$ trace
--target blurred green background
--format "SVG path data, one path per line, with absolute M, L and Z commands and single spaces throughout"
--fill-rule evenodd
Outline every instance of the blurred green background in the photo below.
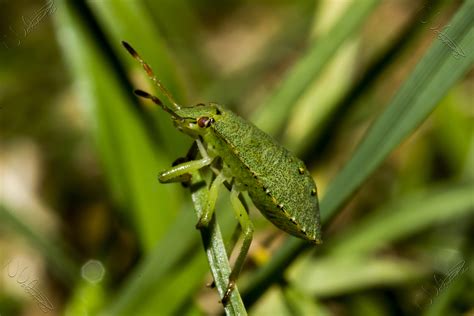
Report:
M 474 315 L 474 132 L 474 1 L 344 0 L 231 0 L 219 2 L 207 0 L 107 0 L 73 1 L 5 0 L 0 2 L 0 315 L 218 315 L 223 314 L 286 315 Z M 160 94 L 120 44 L 121 39 L 133 44 L 181 105 L 212 101 L 223 104 L 269 133 L 306 162 L 318 184 L 325 244 L 313 248 L 275 228 L 250 204 L 250 214 L 257 230 L 231 306 L 223 310 L 217 290 L 204 286 L 213 280 L 199 233 L 194 227 L 197 219 L 190 191 L 178 184 L 159 185 L 156 175 L 185 153 L 193 140 L 175 129 L 166 113 L 132 95 L 135 87 Z M 216 213 L 224 241 L 229 241 L 235 225 L 226 190 L 222 190 Z

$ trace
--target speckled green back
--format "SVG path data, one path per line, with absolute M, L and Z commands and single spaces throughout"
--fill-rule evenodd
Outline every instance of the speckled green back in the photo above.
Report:
M 222 114 L 215 117 L 215 123 L 211 125 L 211 130 L 203 139 L 209 144 L 213 144 L 214 149 L 222 158 L 226 169 L 236 180 L 240 187 L 247 190 L 254 203 L 264 216 L 281 229 L 295 236 L 318 243 L 321 241 L 319 210 L 316 186 L 304 163 L 279 144 L 275 140 L 252 124 L 233 113 L 218 106 Z

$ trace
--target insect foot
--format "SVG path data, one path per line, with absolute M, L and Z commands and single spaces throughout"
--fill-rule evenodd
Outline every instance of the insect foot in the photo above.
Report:
M 200 229 L 198 230 L 204 229 L 208 227 L 211 220 L 212 219 L 205 215 L 207 214 L 203 214 L 199 219 L 196 225 L 195 224 L 196 229 Z
M 235 287 L 235 280 L 229 280 L 229 283 L 223 298 L 221 302 L 225 307 L 228 303 L 233 290 Z

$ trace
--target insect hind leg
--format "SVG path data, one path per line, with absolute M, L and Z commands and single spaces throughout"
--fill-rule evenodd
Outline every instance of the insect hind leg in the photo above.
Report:
M 235 283 L 239 275 L 241 270 L 250 247 L 252 241 L 254 228 L 246 209 L 240 200 L 239 197 L 240 192 L 237 190 L 235 184 L 232 188 L 230 197 L 232 206 L 237 217 L 240 225 L 242 229 L 241 233 L 243 237 L 243 242 L 238 254 L 236 261 L 229 277 L 229 283 L 223 298 L 222 299 L 222 304 L 226 305 L 228 302 L 235 286 Z

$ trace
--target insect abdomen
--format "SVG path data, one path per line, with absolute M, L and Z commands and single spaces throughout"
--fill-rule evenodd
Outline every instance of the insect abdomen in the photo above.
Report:
M 249 193 L 254 203 L 264 216 L 281 229 L 298 237 L 315 242 L 320 242 L 320 233 L 319 210 L 315 183 L 301 160 L 295 157 L 287 150 L 276 142 L 268 135 L 250 123 L 229 111 L 223 111 L 221 119 L 216 121 L 213 125 L 215 136 L 221 144 L 218 149 L 224 162 L 229 165 L 232 175 Z

